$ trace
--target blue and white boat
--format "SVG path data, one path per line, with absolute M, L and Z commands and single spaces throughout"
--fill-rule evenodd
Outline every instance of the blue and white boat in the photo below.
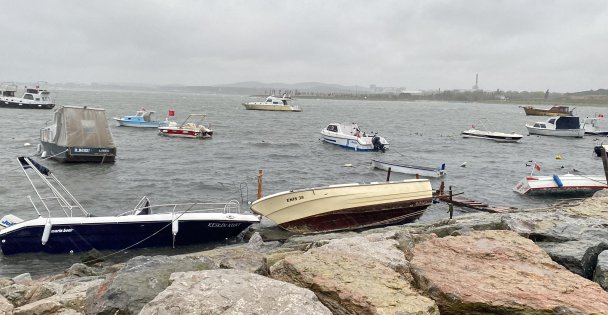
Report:
M 241 212 L 239 202 L 235 200 L 224 203 L 197 203 L 150 205 L 148 198 L 143 197 L 134 209 L 116 216 L 92 216 L 57 179 L 50 170 L 27 157 L 19 157 L 19 163 L 39 198 L 36 202 L 30 198 L 38 217 L 30 220 L 22 220 L 12 215 L 4 216 L 0 221 L 0 247 L 4 255 L 32 252 L 59 253 L 69 253 L 85 251 L 93 249 L 104 250 L 120 250 L 138 247 L 177 246 L 224 240 L 236 236 L 252 224 L 260 221 L 260 217 L 250 212 Z
M 123 126 L 143 128 L 157 128 L 161 126 L 166 126 L 168 122 L 162 122 L 153 120 L 152 115 L 156 112 L 152 111 L 148 111 L 143 108 L 141 110 L 137 111 L 135 115 L 131 116 L 123 116 L 122 118 L 114 117 L 117 122 L 119 126 Z
M 375 133 L 368 134 L 361 131 L 356 123 L 330 123 L 327 127 L 321 130 L 322 140 L 329 143 L 357 151 L 384 151 L 389 148 L 389 144 L 383 137 L 379 136 Z

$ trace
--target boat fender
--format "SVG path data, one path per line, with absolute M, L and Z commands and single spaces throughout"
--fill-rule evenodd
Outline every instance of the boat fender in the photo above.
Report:
M 172 221 L 172 235 L 175 237 L 177 234 L 179 230 L 179 218 L 178 220 L 177 218 Z
M 50 220 L 48 220 L 45 225 L 41 241 L 42 245 L 44 245 L 48 242 L 50 235 L 50 234 L 52 227 Z
M 563 187 L 563 184 L 561 180 L 557 175 L 553 175 L 553 178 L 555 182 L 559 188 Z
M 47 152 L 45 151 L 44 151 L 41 153 L 41 157 L 44 158 L 48 157 L 47 156 Z

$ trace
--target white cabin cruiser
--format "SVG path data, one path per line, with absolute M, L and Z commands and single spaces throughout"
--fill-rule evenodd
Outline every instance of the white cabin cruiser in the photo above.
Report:
M 389 144 L 386 139 L 374 133 L 367 134 L 367 133 L 361 131 L 356 123 L 330 123 L 327 127 L 321 130 L 322 137 L 322 141 L 357 151 L 384 151 L 389 148 Z
M 50 92 L 42 87 L 38 84 L 34 87 L 25 87 L 25 92 L 22 97 L 18 97 L 15 95 L 17 92 L 17 85 L 12 83 L 4 83 L 0 85 L 0 108 L 14 108 L 37 109 L 51 109 L 55 106 L 54 102 L 50 97 Z
M 283 95 L 283 97 L 277 97 L 272 95 L 267 97 L 265 101 L 259 102 L 253 102 L 241 103 L 247 110 L 253 110 L 276 111 L 283 111 L 300 112 L 303 110 L 297 106 L 292 104 L 294 100 L 290 97 Z
M 579 117 L 573 116 L 563 116 L 561 117 L 554 117 L 550 118 L 545 122 L 536 122 L 532 124 L 526 124 L 526 127 L 530 135 L 536 134 L 537 135 L 542 135 L 564 137 L 573 137 L 582 138 L 586 132 L 581 126 Z

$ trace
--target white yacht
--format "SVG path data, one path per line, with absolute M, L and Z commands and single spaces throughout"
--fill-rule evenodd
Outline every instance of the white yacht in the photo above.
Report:
M 259 102 L 253 102 L 241 103 L 247 110 L 253 110 L 276 111 L 282 111 L 301 112 L 302 110 L 301 108 L 293 104 L 294 99 L 285 95 L 281 96 L 283 97 L 268 96 L 265 101 Z
M 331 123 L 325 128 L 321 130 L 322 140 L 329 143 L 357 151 L 380 151 L 384 152 L 389 146 L 387 140 L 375 133 L 366 133 L 361 131 L 356 123 Z
M 550 118 L 545 122 L 536 122 L 532 124 L 526 124 L 529 134 L 564 137 L 571 137 L 582 138 L 585 133 L 585 129 L 581 128 L 579 117 L 573 116 L 565 116 L 561 117 L 554 117 Z
M 0 108 L 14 108 L 37 109 L 51 109 L 55 106 L 54 102 L 50 97 L 50 92 L 41 86 L 40 83 L 35 85 L 34 87 L 25 87 L 25 92 L 22 97 L 16 97 L 17 89 L 17 85 L 13 83 L 2 83 L 0 86 Z

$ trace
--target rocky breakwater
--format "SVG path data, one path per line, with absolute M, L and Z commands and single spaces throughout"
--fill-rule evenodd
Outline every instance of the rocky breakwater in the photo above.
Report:
M 121 265 L 88 267 L 80 264 L 74 265 L 63 274 L 32 280 L 25 276 L 12 279 L 0 278 L 0 313 L 9 314 L 608 314 L 608 224 L 608 193 L 601 192 L 577 206 L 534 210 L 508 214 L 475 213 L 426 225 L 413 224 L 362 231 L 290 237 L 281 241 L 264 242 L 259 234 L 253 234 L 249 243 L 179 256 L 137 257 Z

